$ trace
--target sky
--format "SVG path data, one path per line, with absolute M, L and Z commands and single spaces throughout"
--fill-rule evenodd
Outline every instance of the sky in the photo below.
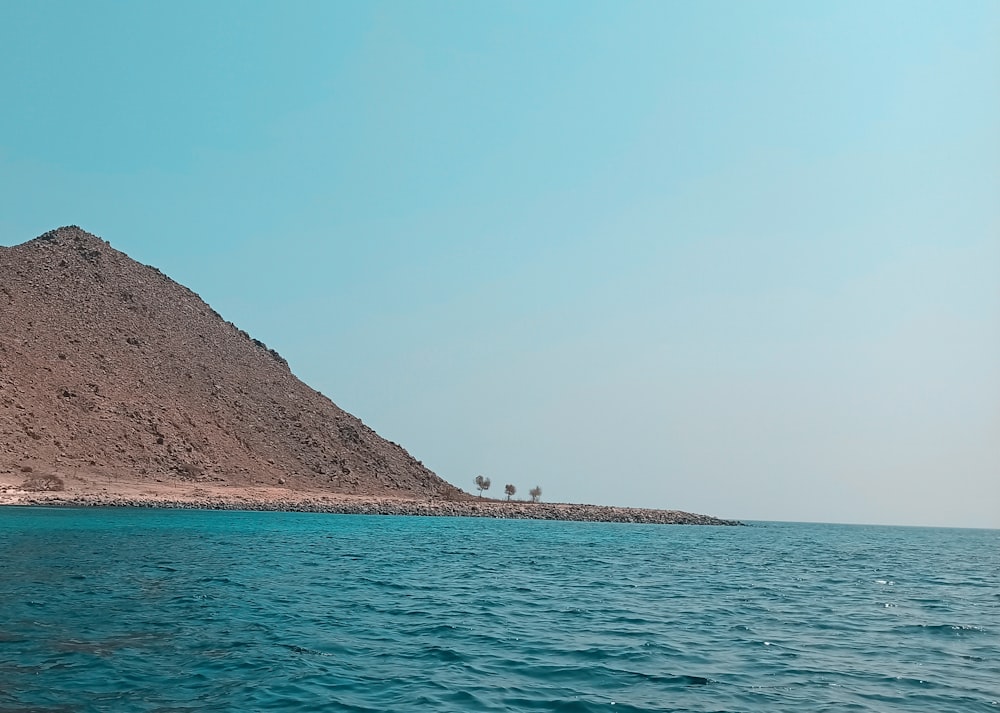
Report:
M 0 245 L 16 245 L 60 225 L 79 225 L 194 290 L 225 317 L 283 354 L 296 374 L 459 487 L 473 492 L 476 474 L 526 491 L 541 485 L 544 500 L 671 508 L 744 519 L 1000 528 L 1000 2 L 977 1 L 703 2 L 324 2 L 61 2 L 0 4 Z

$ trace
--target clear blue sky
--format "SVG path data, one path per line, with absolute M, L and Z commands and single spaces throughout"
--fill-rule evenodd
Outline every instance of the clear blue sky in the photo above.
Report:
M 677 508 L 743 518 L 1000 527 L 1000 3 L 995 2 L 209 2 L 42 2 L 0 5 L 0 244 L 17 244 L 59 225 L 78 224 L 193 289 L 227 318 L 282 352 L 298 375 L 462 488 L 480 473 L 524 491 L 539 483 L 547 499 Z

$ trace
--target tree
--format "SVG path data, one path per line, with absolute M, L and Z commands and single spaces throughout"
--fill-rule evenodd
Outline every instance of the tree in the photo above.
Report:
M 531 496 L 533 502 L 538 502 L 539 499 L 542 493 L 542 490 L 540 486 L 536 486 L 530 490 L 529 493 Z
M 489 489 L 491 485 L 491 481 L 490 478 L 479 475 L 475 477 L 475 483 L 479 491 L 479 497 L 482 498 L 482 492 Z
M 507 497 L 508 502 L 516 492 L 516 487 L 512 484 L 508 484 L 504 486 Z

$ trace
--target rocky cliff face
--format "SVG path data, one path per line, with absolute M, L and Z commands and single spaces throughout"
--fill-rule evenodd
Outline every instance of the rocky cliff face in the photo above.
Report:
M 64 227 L 16 247 L 0 247 L 0 472 L 43 472 L 65 477 L 81 474 L 118 479 L 175 479 L 243 485 L 274 485 L 361 494 L 391 494 L 461 499 L 464 495 L 423 466 L 399 446 L 383 439 L 360 421 L 296 378 L 279 355 L 219 316 L 195 294 L 153 268 L 139 264 L 104 241 L 76 227 Z

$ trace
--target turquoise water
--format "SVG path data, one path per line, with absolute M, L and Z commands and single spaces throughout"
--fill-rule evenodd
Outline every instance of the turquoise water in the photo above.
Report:
M 2 508 L 0 512 L 0 711 L 413 711 L 855 711 L 1000 712 L 1000 531 L 782 524 L 732 528 L 198 511 Z

